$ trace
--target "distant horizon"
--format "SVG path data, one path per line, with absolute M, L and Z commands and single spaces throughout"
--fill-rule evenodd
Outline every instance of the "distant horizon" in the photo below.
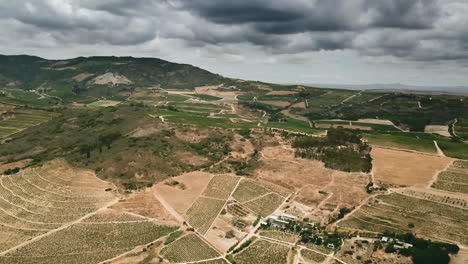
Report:
M 81 57 L 87 58 L 92 57 L 115 57 L 122 58 L 129 57 L 138 59 L 149 58 L 164 60 L 169 62 L 181 64 L 186 64 L 201 68 L 202 69 L 207 70 L 215 74 L 219 74 L 227 78 L 236 79 L 240 79 L 252 81 L 256 81 L 272 83 L 290 85 L 325 86 L 332 86 L 332 87 L 320 87 L 323 88 L 335 88 L 348 89 L 356 90 L 358 87 L 352 88 L 349 87 L 345 88 L 344 86 L 370 86 L 377 85 L 377 86 L 386 85 L 394 85 L 411 86 L 414 88 L 462 88 L 467 90 L 462 92 L 468 92 L 468 87 L 468 83 L 464 85 L 460 84 L 461 85 L 431 85 L 417 84 L 405 83 L 397 81 L 393 82 L 385 83 L 330 83 L 303 82 L 299 83 L 295 82 L 273 81 L 253 79 L 249 79 L 232 76 L 228 76 L 221 73 L 209 70 L 203 67 L 204 66 L 195 65 L 185 62 L 177 62 L 162 58 L 158 57 L 144 56 L 120 55 L 85 55 L 69 57 L 48 57 L 31 54 L 6 54 L 0 53 L 0 55 L 9 56 L 30 56 L 37 57 L 48 60 L 68 60 L 75 59 Z M 343 86 L 344 87 L 340 87 L 334 87 L 335 86 Z M 431 91 L 435 91 L 437 90 L 429 89 Z M 377 89 L 382 89 L 380 88 L 374 88 Z

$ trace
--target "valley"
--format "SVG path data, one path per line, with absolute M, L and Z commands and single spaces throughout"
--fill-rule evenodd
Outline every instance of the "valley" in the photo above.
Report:
M 442 260 L 434 263 L 464 263 L 468 255 L 468 148 L 466 134 L 468 116 L 468 102 L 464 96 L 411 94 L 346 90 L 275 84 L 226 78 L 189 65 L 177 64 L 157 59 L 122 57 L 95 57 L 56 61 L 26 56 L 0 56 L 0 169 L 0 263 L 204 263 L 208 264 L 389 263 L 429 263 L 427 259 Z

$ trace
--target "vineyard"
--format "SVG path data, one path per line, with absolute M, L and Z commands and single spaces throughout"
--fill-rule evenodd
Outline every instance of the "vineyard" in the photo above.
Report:
M 214 260 L 205 261 L 199 262 L 193 262 L 189 264 L 229 264 L 228 262 L 223 259 L 216 259 Z
M 339 223 L 340 227 L 381 233 L 387 231 L 400 233 L 409 232 L 416 232 L 420 235 L 435 239 L 442 239 L 459 242 L 463 244 L 468 244 L 468 237 L 464 235 L 468 229 L 468 224 L 465 220 L 468 216 L 468 211 L 463 209 L 427 200 L 426 200 L 395 193 L 387 195 L 380 195 L 363 206 L 345 220 Z
M 251 210 L 260 216 L 265 217 L 271 214 L 282 204 L 285 199 L 285 198 L 275 193 L 270 193 L 266 195 L 243 204 L 243 205 Z
M 52 117 L 51 113 L 43 111 L 17 111 L 13 112 L 4 114 L 7 115 L 5 119 L 0 121 L 0 137 L 5 137 L 11 134 L 15 133 L 32 126 L 37 125 L 48 120 Z
M 439 189 L 452 192 L 463 193 L 468 194 L 468 161 L 455 161 L 453 165 L 448 168 L 449 169 L 438 174 L 437 181 L 433 183 L 432 188 Z
M 249 212 L 245 209 L 239 204 L 230 204 L 232 205 L 228 205 L 227 210 L 230 213 L 235 216 L 239 217 L 243 217 L 247 216 Z
M 261 236 L 270 238 L 278 240 L 283 241 L 290 243 L 295 243 L 299 238 L 299 236 L 295 234 L 288 233 L 279 231 L 262 231 L 258 234 Z
M 407 189 L 402 189 L 404 190 L 399 190 L 398 193 L 416 198 L 422 199 L 430 201 L 448 205 L 461 208 L 468 209 L 468 202 L 466 199 L 462 199 L 458 197 L 455 195 L 441 194 L 437 194 L 415 190 Z
M 240 203 L 246 202 L 264 195 L 273 191 L 268 187 L 252 181 L 248 180 L 242 180 L 239 184 L 235 191 L 234 190 L 233 196 L 237 201 L 242 202 Z
M 236 186 L 239 180 L 239 177 L 232 176 L 226 175 L 218 175 L 213 177 L 204 191 L 202 195 L 207 197 L 221 199 L 225 200 L 229 198 L 230 195 Z
M 289 247 L 274 243 L 263 240 L 257 240 L 251 245 L 234 256 L 234 259 L 237 264 L 282 264 L 287 263 L 287 257 L 290 250 Z
M 211 199 L 212 198 L 199 197 L 189 209 L 186 213 L 188 217 L 188 222 L 198 231 L 204 235 L 209 229 L 211 225 L 218 215 L 222 209 L 225 203 L 225 200 Z
M 200 238 L 195 234 L 192 233 L 181 238 L 170 244 L 162 249 L 160 253 L 163 257 L 171 262 L 175 263 L 188 262 L 193 262 L 200 261 L 206 259 L 216 258 L 220 254 L 212 248 Z
M 176 229 L 176 227 L 164 226 L 155 225 L 152 221 L 124 221 L 129 217 L 116 214 L 112 218 L 110 213 L 103 213 L 106 215 L 93 217 L 90 221 L 80 222 L 62 230 L 56 232 L 7 254 L 0 258 L 0 263 L 97 263 L 114 257 L 133 249 L 137 246 L 147 244 L 156 240 L 161 237 L 166 235 Z M 117 222 L 108 220 L 122 220 Z
M 88 175 L 76 171 L 74 180 L 66 178 L 71 176 L 67 174 L 61 175 L 62 179 L 60 179 L 53 173 L 44 172 L 44 169 L 27 169 L 19 173 L 8 176 L 4 176 L 0 178 L 0 242 L 0 251 L 6 250 L 39 235 L 60 227 L 65 224 L 76 220 L 90 213 L 95 211 L 100 207 L 114 199 L 112 194 L 104 191 L 110 185 L 99 181 L 94 183 L 90 180 L 91 185 L 87 186 L 83 183 L 79 189 L 66 183 L 78 182 L 80 180 L 87 181 Z
M 301 256 L 305 259 L 310 261 L 314 261 L 316 263 L 322 263 L 326 258 L 326 256 L 322 254 L 317 253 L 311 250 L 303 249 L 300 252 Z

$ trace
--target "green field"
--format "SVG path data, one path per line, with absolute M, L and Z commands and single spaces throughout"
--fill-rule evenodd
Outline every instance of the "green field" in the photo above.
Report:
M 17 111 L 19 112 L 13 112 L 13 115 L 9 119 L 0 120 L 0 136 L 4 137 L 22 130 L 39 124 L 48 120 L 52 118 L 53 114 L 48 112 L 42 111 L 21 111 L 23 112 Z
M 391 134 L 367 133 L 363 133 L 363 137 L 371 144 L 387 147 L 406 149 L 430 153 L 434 154 L 436 151 L 433 140 L 433 137 L 428 135 L 420 134 L 399 133 Z
M 288 119 L 287 117 L 286 122 L 268 122 L 265 127 L 282 129 L 291 131 L 296 132 L 312 134 L 316 134 L 317 133 L 325 131 L 321 129 L 319 129 L 311 128 L 308 122 L 303 121 L 289 118 Z
M 164 116 L 169 122 L 179 124 L 184 124 L 195 125 L 205 127 L 234 128 L 232 129 L 252 128 L 256 127 L 256 123 L 250 122 L 244 122 L 232 123 L 229 119 L 219 118 L 214 118 L 201 115 L 193 113 L 183 112 L 179 112 L 167 110 L 157 110 L 151 114 L 158 116 Z
M 221 100 L 222 98 L 214 96 L 203 94 L 187 94 L 187 95 L 201 99 L 207 101 L 214 101 Z

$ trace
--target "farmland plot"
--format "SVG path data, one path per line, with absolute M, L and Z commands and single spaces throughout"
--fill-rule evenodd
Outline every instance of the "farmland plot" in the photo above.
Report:
M 229 264 L 228 262 L 223 259 L 216 259 L 214 260 L 205 261 L 199 262 L 195 262 L 189 264 Z
M 279 231 L 262 231 L 258 234 L 261 236 L 262 236 L 278 240 L 283 241 L 290 243 L 295 243 L 299 238 L 299 236 L 295 234 L 288 233 Z
M 56 178 L 48 176 L 41 175 L 32 169 L 27 169 L 13 175 L 0 177 L 0 252 L 2 252 L 42 234 L 58 228 L 70 222 L 75 221 L 86 215 L 95 211 L 102 206 L 114 199 L 113 193 L 103 191 L 108 185 L 102 181 L 80 188 L 75 188 L 52 181 Z M 74 177 L 83 179 L 81 172 L 77 171 L 74 175 Z M 44 173 L 48 165 L 44 165 L 44 167 L 37 170 Z
M 266 188 L 263 186 L 252 181 L 246 180 L 242 180 L 239 184 L 235 191 L 234 190 L 233 196 L 237 201 L 242 202 L 246 202 L 253 199 L 266 194 L 271 191 Z
M 462 243 L 466 245 L 468 242 L 468 222 L 465 221 L 468 217 L 468 210 L 447 205 L 432 201 L 425 200 L 396 193 L 386 195 L 378 195 L 375 200 L 370 202 L 363 206 L 344 221 L 338 223 L 339 226 L 348 228 L 380 233 L 386 231 L 402 233 L 407 232 L 415 232 L 422 236 L 434 239 L 439 239 Z
M 282 204 L 285 199 L 285 198 L 275 193 L 270 193 L 266 195 L 243 204 L 243 205 L 251 210 L 260 216 L 265 217 L 271 214 Z
M 445 171 L 441 172 L 437 177 L 437 180 L 433 183 L 431 187 L 447 191 L 468 194 L 468 170 L 464 169 L 465 163 L 462 161 L 455 161 L 455 163 Z
M 226 201 L 223 200 L 207 198 L 203 197 L 199 197 L 194 203 L 191 208 L 187 211 L 188 221 L 196 230 L 203 234 L 205 234 L 222 209 Z
M 322 254 L 317 253 L 311 250 L 303 249 L 302 249 L 300 253 L 303 258 L 307 260 L 316 262 L 317 263 L 322 263 L 326 258 L 326 256 Z
M 286 194 L 269 186 L 262 184 L 261 183 L 243 179 L 239 184 L 233 194 L 234 199 L 242 203 L 247 202 L 265 195 L 269 193 L 275 193 L 282 196 Z
M 423 187 L 428 185 L 437 171 L 443 170 L 452 161 L 450 158 L 433 156 L 396 150 L 373 147 L 371 153 L 374 168 L 373 172 L 375 180 L 393 184 L 415 186 L 419 186 Z
M 13 112 L 11 118 L 3 120 L 0 120 L 0 137 L 8 136 L 9 135 L 21 131 L 21 130 L 32 126 L 37 125 L 50 119 L 53 115 L 50 113 L 42 111 L 29 111 L 25 112 Z
M 165 226 L 159 226 L 150 221 L 144 222 L 132 222 L 110 223 L 105 222 L 97 223 L 79 223 L 40 239 L 4 256 L 0 257 L 1 263 L 92 263 L 97 263 L 114 257 L 133 249 L 137 246 L 147 244 L 175 230 L 177 227 Z
M 163 257 L 171 262 L 175 263 L 186 262 L 191 262 L 214 258 L 220 256 L 218 252 L 212 248 L 200 238 L 195 234 L 192 233 L 181 238 L 170 244 L 162 249 L 160 253 Z
M 239 264 L 283 264 L 287 263 L 287 259 L 288 253 L 290 249 L 289 247 L 270 242 L 263 240 L 257 240 L 251 245 L 234 256 L 234 260 Z
M 228 199 L 232 192 L 236 186 L 239 180 L 239 177 L 232 176 L 226 175 L 218 175 L 213 177 L 204 191 L 202 195 L 211 198 L 224 199 L 224 200 Z

